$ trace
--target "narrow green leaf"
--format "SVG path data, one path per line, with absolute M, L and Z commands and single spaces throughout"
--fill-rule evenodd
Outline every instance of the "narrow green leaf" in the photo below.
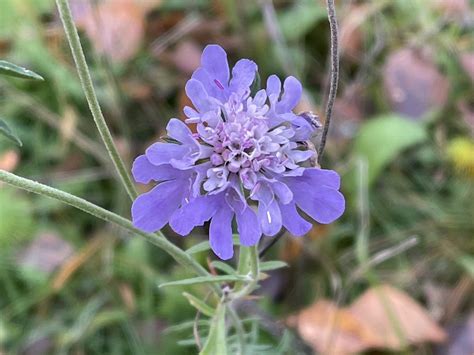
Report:
M 193 295 L 189 293 L 185 292 L 183 292 L 183 296 L 186 297 L 190 304 L 203 314 L 209 317 L 213 317 L 215 314 L 215 310 L 204 302 Z
M 44 78 L 38 74 L 30 70 L 11 63 L 3 60 L 0 60 L 0 74 L 15 77 L 27 79 L 40 80 L 44 80 Z
M 211 248 L 209 242 L 210 241 L 203 241 L 189 248 L 185 251 L 188 254 L 193 254 L 210 250 Z M 240 241 L 238 235 L 233 234 L 233 241 L 234 245 L 240 245 Z
M 195 323 L 194 319 L 193 321 L 190 321 L 186 322 L 166 328 L 162 331 L 166 334 L 167 333 L 179 332 L 188 331 L 188 330 L 193 328 Z M 209 327 L 211 323 L 209 320 L 204 320 L 202 319 L 198 321 L 197 325 L 201 327 Z
M 219 261 L 214 261 L 210 264 L 214 267 L 219 270 L 224 272 L 225 273 L 230 275 L 234 275 L 236 274 L 236 270 L 234 268 L 227 264 L 223 262 Z
M 369 185 L 376 179 L 385 166 L 401 153 L 405 149 L 416 144 L 421 142 L 427 138 L 426 128 L 420 124 L 396 115 L 388 115 L 369 120 L 362 126 L 355 140 L 354 149 L 355 154 L 366 158 L 368 162 L 368 181 Z
M 193 285 L 197 284 L 212 283 L 226 282 L 243 281 L 248 280 L 248 278 L 244 276 L 234 275 L 220 275 L 218 276 L 208 276 L 198 277 L 187 279 L 174 281 L 161 284 L 159 287 L 176 286 Z
M 14 143 L 20 146 L 21 148 L 22 144 L 22 143 L 20 139 L 15 135 L 7 124 L 6 122 L 1 119 L 0 120 L 0 135 L 4 136 L 5 137 Z
M 288 267 L 288 264 L 284 262 L 280 261 L 268 261 L 264 262 L 261 262 L 260 265 L 260 271 L 269 271 L 281 268 Z
M 210 246 L 209 241 L 204 241 L 194 245 L 186 250 L 185 252 L 190 255 L 193 254 L 209 250 L 210 248 Z
M 199 355 L 213 355 L 220 354 L 224 355 L 227 354 L 226 337 L 225 314 L 226 309 L 224 304 L 220 303 L 218 307 L 215 315 L 212 321 L 210 331 L 205 343 Z

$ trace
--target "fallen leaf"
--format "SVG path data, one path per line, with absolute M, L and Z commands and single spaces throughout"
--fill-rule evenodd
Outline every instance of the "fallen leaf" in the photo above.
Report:
M 172 58 L 173 62 L 177 69 L 186 74 L 192 74 L 200 65 L 202 50 L 198 45 L 191 41 L 183 41 L 178 44 L 174 50 L 172 54 Z
M 349 307 L 340 308 L 333 302 L 326 300 L 320 300 L 287 320 L 290 326 L 295 326 L 302 337 L 316 352 L 324 354 L 348 354 L 357 353 L 371 349 L 387 349 L 395 351 L 402 351 L 409 345 L 431 342 L 443 342 L 446 338 L 446 334 L 428 315 L 427 311 L 405 293 L 388 285 L 382 285 L 368 290 L 362 295 Z
M 31 242 L 27 248 L 20 253 L 17 259 L 18 265 L 43 272 L 48 274 L 52 272 L 61 265 L 73 254 L 74 250 L 70 243 L 69 243 L 54 233 L 44 233 L 39 235 Z
M 432 110 L 438 109 L 444 106 L 448 97 L 449 87 L 449 83 L 446 77 L 441 74 L 433 62 L 416 51 L 412 49 L 405 48 L 391 54 L 388 58 L 383 68 L 384 86 L 388 99 L 394 111 L 410 118 L 418 119 Z
M 428 315 L 427 311 L 409 296 L 405 293 L 389 285 L 382 285 L 368 290 L 353 303 L 349 309 L 351 314 L 369 327 L 381 341 L 378 346 L 395 350 L 403 349 L 405 344 L 417 344 L 427 342 L 433 342 L 438 343 L 446 340 L 446 334 Z
M 289 318 L 289 325 L 296 325 L 299 333 L 306 342 L 317 352 L 323 354 L 344 354 L 357 353 L 372 347 L 377 346 L 380 342 L 379 338 L 373 334 L 373 330 L 369 328 L 352 315 L 347 309 L 341 309 L 334 303 L 328 300 L 319 300 L 315 304 L 304 310 L 295 318 Z
M 97 51 L 115 62 L 125 62 L 134 57 L 140 48 L 145 31 L 145 13 L 143 8 L 135 0 L 122 0 L 120 1 L 112 1 L 101 3 L 94 8 L 92 6 L 87 13 L 81 20 L 86 33 Z
M 2 170 L 10 172 L 14 171 L 17 166 L 19 162 L 19 155 L 17 151 L 13 150 L 8 150 L 0 154 L 0 170 Z

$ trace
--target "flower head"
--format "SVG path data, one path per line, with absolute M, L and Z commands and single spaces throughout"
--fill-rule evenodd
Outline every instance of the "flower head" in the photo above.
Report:
M 203 52 L 200 65 L 186 85 L 186 92 L 195 108 L 185 107 L 186 123 L 196 123 L 197 133 L 193 133 L 186 124 L 174 117 L 167 125 L 168 142 L 158 142 L 150 146 L 143 155 L 135 160 L 132 171 L 136 181 L 140 183 L 158 182 L 152 190 L 138 197 L 132 207 L 133 224 L 146 232 L 155 232 L 168 223 L 176 233 L 187 236 L 193 228 L 210 220 L 210 244 L 214 252 L 223 260 L 233 256 L 232 223 L 235 217 L 241 244 L 247 246 L 255 245 L 262 235 L 273 236 L 284 227 L 295 236 L 305 235 L 312 225 L 301 216 L 300 210 L 320 223 L 331 223 L 344 212 L 344 198 L 339 191 L 340 179 L 336 172 L 311 166 L 310 162 L 315 154 L 306 143 L 317 128 L 306 115 L 297 115 L 292 111 L 300 100 L 303 88 L 296 78 L 288 76 L 283 85 L 276 75 L 269 76 L 265 88 L 252 95 L 251 88 L 257 74 L 257 66 L 252 60 L 242 59 L 237 62 L 230 73 L 226 53 L 219 45 L 208 45 Z

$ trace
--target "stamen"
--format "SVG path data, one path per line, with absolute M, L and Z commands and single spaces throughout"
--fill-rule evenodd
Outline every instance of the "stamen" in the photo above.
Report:
M 224 90 L 224 88 L 220 81 L 219 81 L 216 79 L 214 79 L 215 84 L 222 90 Z

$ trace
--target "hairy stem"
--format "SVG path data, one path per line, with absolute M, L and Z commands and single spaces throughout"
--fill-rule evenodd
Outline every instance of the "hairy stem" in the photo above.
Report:
M 0 181 L 21 189 L 41 195 L 49 197 L 62 202 L 92 215 L 107 222 L 110 222 L 123 228 L 134 234 L 138 235 L 165 251 L 179 263 L 187 269 L 200 276 L 209 276 L 210 274 L 189 255 L 166 239 L 160 232 L 156 234 L 148 234 L 134 227 L 130 221 L 116 214 L 83 199 L 65 192 L 37 182 L 30 180 L 2 170 L 0 170 Z M 214 291 L 220 291 L 217 287 Z
M 134 199 L 137 195 L 134 184 L 128 171 L 118 152 L 101 110 L 93 85 L 90 73 L 86 61 L 77 30 L 75 26 L 67 0 L 56 0 L 56 2 L 59 12 L 76 66 L 83 90 L 95 123 L 100 134 L 102 140 L 113 163 L 118 174 L 130 198 Z
M 339 71 L 338 35 L 338 28 L 334 0 L 327 0 L 328 17 L 330 28 L 330 41 L 331 63 L 330 85 L 329 96 L 326 108 L 324 126 L 318 153 L 318 163 L 320 163 L 323 155 L 330 124 L 332 116 L 333 108 L 337 92 L 338 85 Z
M 255 290 L 258 284 L 259 274 L 259 260 L 258 245 L 247 248 L 249 253 L 247 255 L 244 253 L 240 254 L 246 259 L 243 263 L 248 262 L 248 265 L 244 266 L 239 263 L 239 273 L 241 273 L 246 269 L 247 269 L 251 279 L 242 289 L 235 293 L 231 295 L 231 299 L 236 300 L 244 297 L 248 295 Z

